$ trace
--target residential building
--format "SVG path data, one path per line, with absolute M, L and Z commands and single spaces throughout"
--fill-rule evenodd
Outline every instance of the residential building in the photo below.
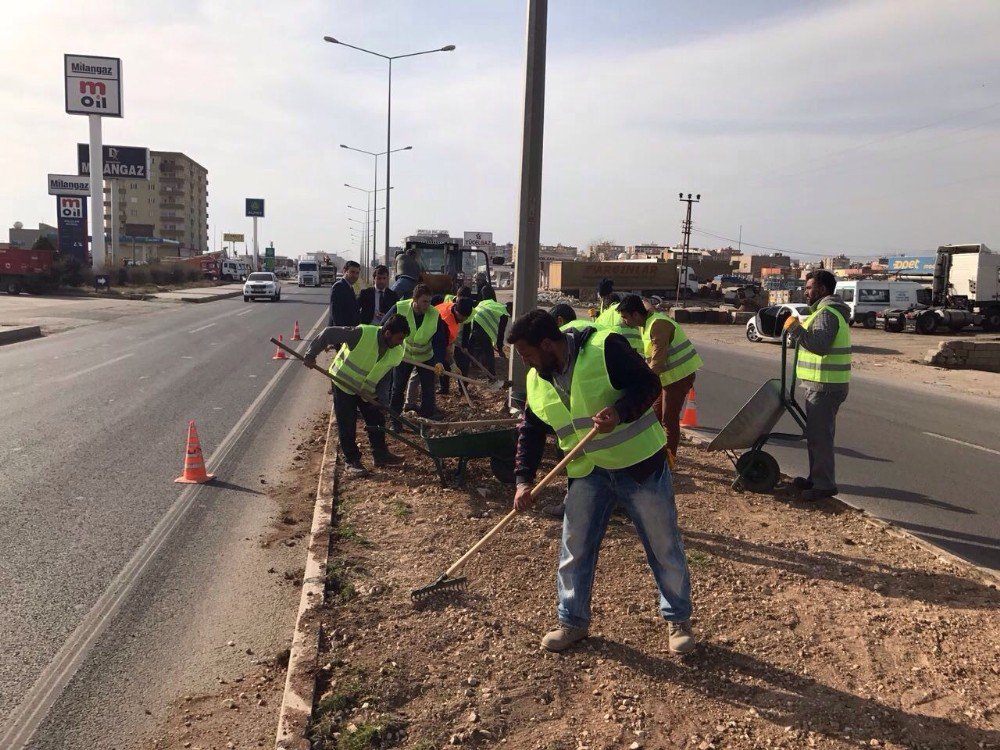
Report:
M 150 151 L 151 166 L 148 180 L 118 180 L 117 190 L 118 200 L 116 226 L 111 228 L 111 192 L 110 181 L 105 181 L 105 224 L 107 233 L 115 232 L 120 236 L 154 237 L 179 242 L 180 255 L 198 255 L 209 251 L 208 218 L 208 182 L 206 169 L 182 153 Z
M 761 278 L 761 269 L 768 268 L 776 268 L 789 269 L 791 266 L 791 258 L 783 253 L 776 253 L 761 255 L 742 254 L 734 257 L 738 261 L 738 265 L 737 269 L 738 273 L 749 275 L 755 278 Z
M 845 255 L 841 254 L 841 255 L 829 257 L 823 259 L 823 266 L 825 270 L 835 271 L 850 268 L 851 266 L 851 259 Z
M 539 259 L 542 261 L 575 261 L 577 257 L 577 247 L 573 246 L 565 246 L 560 243 L 554 246 L 550 245 L 540 245 L 539 252 Z
M 670 249 L 666 246 L 662 246 L 655 243 L 647 243 L 645 244 L 639 244 L 628 246 L 627 253 L 630 258 L 662 258 L 664 252 Z

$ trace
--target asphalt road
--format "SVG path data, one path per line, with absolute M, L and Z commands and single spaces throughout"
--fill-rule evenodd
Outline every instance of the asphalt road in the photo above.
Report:
M 297 592 L 276 589 L 257 539 L 276 510 L 261 489 L 260 476 L 274 476 L 290 457 L 291 433 L 326 407 L 326 383 L 296 364 L 271 361 L 270 335 L 289 334 L 298 319 L 304 335 L 325 316 L 328 289 L 302 290 L 286 286 L 281 303 L 244 303 L 238 298 L 196 305 L 165 305 L 153 312 L 91 325 L 51 337 L 0 348 L 0 457 L 0 611 L 0 736 L 25 708 L 49 708 L 30 746 L 40 748 L 127 747 L 161 718 L 167 701 L 187 685 L 210 687 L 215 672 L 236 664 L 223 646 L 230 638 L 266 656 L 291 637 Z M 196 419 L 202 445 L 219 480 L 213 485 L 186 489 L 172 481 L 181 470 L 187 419 Z M 290 565 L 305 553 L 298 547 L 286 552 Z M 30 692 L 43 682 L 51 689 L 47 696 Z
M 837 424 L 837 478 L 841 498 L 978 565 L 1000 571 L 1000 405 L 988 400 L 949 395 L 918 383 L 927 376 L 914 375 L 915 386 L 895 384 L 886 379 L 856 374 L 852 379 L 849 398 L 840 411 Z M 752 352 L 699 341 L 699 327 L 691 326 L 688 331 L 706 363 L 695 380 L 700 423 L 709 435 L 722 428 L 766 379 L 780 377 L 780 346 L 760 343 Z M 771 442 L 767 450 L 777 458 L 783 473 L 793 476 L 808 473 L 805 442 Z M 795 433 L 796 424 L 786 416 L 776 430 Z

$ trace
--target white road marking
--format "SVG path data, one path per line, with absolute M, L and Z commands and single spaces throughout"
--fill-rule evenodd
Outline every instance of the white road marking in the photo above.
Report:
M 969 442 L 930 432 L 925 431 L 923 434 L 940 439 L 969 447 L 1000 456 L 1000 450 L 997 450 Z
M 202 326 L 192 330 L 188 331 L 189 334 L 193 334 L 207 329 L 216 325 L 215 323 L 209 323 L 209 324 Z
M 249 309 L 244 311 L 236 314 L 238 315 L 235 316 L 240 317 L 246 315 L 252 312 L 253 312 L 253 308 Z
M 85 369 L 73 372 L 62 378 L 57 382 L 65 382 L 97 370 L 106 366 L 122 361 L 135 355 L 135 353 L 131 352 L 106 361 Z
M 195 357 L 191 356 L 183 356 L 180 358 L 185 359 L 192 359 Z
M 54 704 L 86 659 L 95 644 L 108 627 L 145 571 L 194 503 L 204 485 L 191 485 L 183 490 L 128 562 L 110 583 L 78 626 L 64 643 L 52 660 L 40 673 L 37 680 L 8 718 L 7 723 L 0 728 L 0 748 L 7 750 L 21 750 L 28 744 Z M 295 372 L 294 368 L 280 368 L 257 396 L 205 463 L 210 472 L 225 460 L 235 444 L 247 429 L 260 405 L 273 390 L 284 373 Z M 325 319 L 325 312 L 316 322 L 306 338 L 311 339 L 316 335 Z

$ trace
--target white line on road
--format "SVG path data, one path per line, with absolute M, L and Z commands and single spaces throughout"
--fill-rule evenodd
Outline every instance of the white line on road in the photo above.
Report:
M 85 369 L 73 372 L 60 379 L 59 382 L 64 382 L 89 373 L 109 365 L 114 364 L 135 355 L 135 353 L 131 352 L 106 361 Z
M 1000 456 L 1000 450 L 997 450 L 969 442 L 930 432 L 925 431 L 923 434 L 940 439 L 969 447 Z
M 209 323 L 209 324 L 202 326 L 192 330 L 188 331 L 188 333 L 193 334 L 207 329 L 212 327 L 216 325 L 215 323 Z
M 248 314 L 252 312 L 253 312 L 253 308 L 244 311 L 236 314 L 237 318 Z
M 21 750 L 26 747 L 54 704 L 70 681 L 83 664 L 93 647 L 112 621 L 146 569 L 194 503 L 204 485 L 192 485 L 185 489 L 162 517 L 129 561 L 110 583 L 81 622 L 65 642 L 9 717 L 8 723 L 0 729 L 0 747 L 4 750 Z M 292 370 L 283 367 L 279 369 L 250 405 L 205 463 L 209 472 L 223 462 L 250 424 L 261 404 L 274 389 L 283 374 Z M 325 312 L 313 326 L 306 339 L 314 338 L 324 320 Z

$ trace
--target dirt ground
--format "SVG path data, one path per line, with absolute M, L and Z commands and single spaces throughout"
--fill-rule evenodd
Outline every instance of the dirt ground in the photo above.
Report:
M 186 748 L 193 750 L 228 750 L 232 748 L 273 747 L 285 682 L 288 651 L 277 654 L 256 654 L 247 649 L 245 669 L 238 673 L 217 676 L 217 690 L 202 694 L 179 696 L 173 705 L 157 739 L 145 746 L 151 750 Z M 274 520 L 271 528 L 261 535 L 259 542 L 263 548 L 294 547 L 301 549 L 301 565 L 290 569 L 273 567 L 268 570 L 275 586 L 294 588 L 296 603 L 302 582 L 306 552 L 329 414 L 325 413 L 301 431 L 291 465 L 283 470 L 277 483 L 262 475 L 274 505 Z M 230 647 L 239 648 L 239 644 L 229 643 Z
M 328 600 L 314 748 L 369 748 L 512 747 L 544 750 L 618 748 L 1000 748 L 1000 628 L 997 585 L 831 503 L 804 504 L 785 496 L 742 494 L 731 490 L 732 469 L 724 458 L 685 444 L 674 484 L 692 580 L 698 650 L 685 658 L 670 655 L 644 553 L 628 518 L 615 516 L 605 538 L 594 591 L 591 638 L 560 656 L 540 650 L 539 638 L 554 622 L 555 576 L 561 523 L 534 510 L 517 519 L 467 565 L 468 591 L 451 599 L 417 608 L 409 592 L 432 581 L 509 510 L 513 490 L 491 477 L 487 461 L 472 461 L 464 487 L 443 490 L 426 458 L 394 441 L 407 463 L 362 479 L 342 478 L 328 580 Z M 544 492 L 543 504 L 561 498 L 564 482 Z M 458 413 L 454 396 L 445 401 L 445 411 Z

